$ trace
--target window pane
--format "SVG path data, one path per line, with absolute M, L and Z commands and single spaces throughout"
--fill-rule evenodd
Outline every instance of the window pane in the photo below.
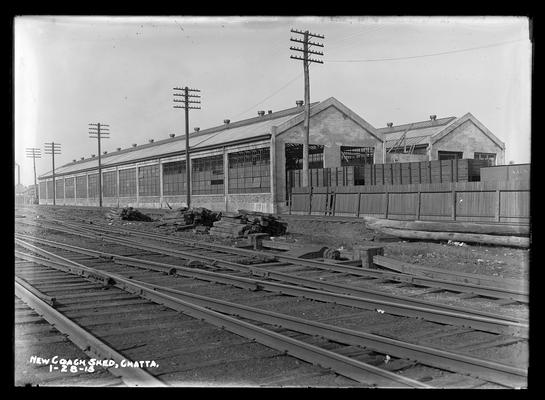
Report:
M 270 192 L 270 149 L 268 147 L 228 154 L 229 168 L 229 176 L 228 189 L 229 193 L 265 193 Z

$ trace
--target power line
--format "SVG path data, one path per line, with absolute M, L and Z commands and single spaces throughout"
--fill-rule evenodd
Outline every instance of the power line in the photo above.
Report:
M 303 75 L 303 73 L 299 73 L 298 75 L 293 78 L 281 87 L 257 103 L 245 110 L 234 116 L 233 118 L 237 118 L 238 116 L 242 115 L 248 111 L 249 111 L 260 105 L 287 87 L 294 82 L 301 76 Z
M 519 39 L 515 40 L 496 43 L 488 45 L 469 48 L 448 51 L 436 53 L 423 54 L 419 55 L 388 58 L 366 59 L 352 60 L 324 60 L 330 62 L 369 62 L 388 61 L 392 61 L 428 57 L 444 55 L 470 51 L 487 48 L 495 47 L 522 41 L 527 39 Z

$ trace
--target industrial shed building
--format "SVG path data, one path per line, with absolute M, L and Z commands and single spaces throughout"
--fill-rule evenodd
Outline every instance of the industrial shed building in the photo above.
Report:
M 234 211 L 244 209 L 266 212 L 283 212 L 286 208 L 288 170 L 302 169 L 304 107 L 300 100 L 295 107 L 275 112 L 259 112 L 257 117 L 235 122 L 225 120 L 222 125 L 199 131 L 197 127 L 189 137 L 191 178 L 192 205 L 217 210 Z M 427 137 L 417 144 L 426 144 L 427 159 L 441 157 L 443 151 L 456 151 L 465 157 L 471 153 L 473 143 L 479 151 L 499 154 L 496 161 L 503 162 L 503 144 L 470 114 L 458 119 L 443 119 L 377 129 L 332 96 L 324 101 L 311 104 L 310 115 L 309 168 L 331 168 L 363 164 L 381 164 L 394 154 L 404 155 L 397 143 L 402 136 L 404 141 L 418 135 Z M 186 175 L 185 136 L 168 138 L 122 149 L 102 155 L 103 206 L 120 207 L 126 206 L 158 208 L 182 206 L 186 201 Z M 74 161 L 55 169 L 56 205 L 98 205 L 98 157 Z M 49 172 L 39 177 L 40 204 L 53 204 L 53 175 Z M 416 157 L 421 149 L 414 145 L 412 155 Z M 398 153 L 387 151 L 392 144 Z M 488 145 L 483 134 L 493 143 Z M 475 134 L 477 139 L 466 139 Z
M 225 120 L 223 125 L 192 133 L 189 139 L 192 180 L 192 206 L 201 206 L 216 210 L 234 211 L 242 208 L 266 212 L 276 212 L 285 201 L 285 186 L 286 168 L 302 168 L 302 160 L 304 108 L 302 102 L 298 102 L 296 107 L 276 112 L 260 112 L 258 117 L 235 122 Z M 102 167 L 103 205 L 113 207 L 127 206 L 154 207 L 181 206 L 186 202 L 185 136 L 174 137 L 169 138 L 109 153 L 102 155 Z M 330 98 L 322 102 L 311 104 L 310 130 L 311 158 L 313 166 L 340 165 L 340 148 L 364 149 L 367 162 L 382 163 L 385 155 L 382 137 L 372 126 L 336 99 Z M 55 169 L 56 191 L 56 205 L 98 205 L 98 157 L 78 160 Z M 49 172 L 40 176 L 40 204 L 53 204 L 53 175 Z
M 433 114 L 429 120 L 394 126 L 390 122 L 387 127 L 378 129 L 384 136 L 386 144 L 386 162 L 401 162 L 458 159 L 472 159 L 489 160 L 490 165 L 497 165 L 505 163 L 505 144 L 469 112 L 460 118 L 450 117 L 437 119 Z

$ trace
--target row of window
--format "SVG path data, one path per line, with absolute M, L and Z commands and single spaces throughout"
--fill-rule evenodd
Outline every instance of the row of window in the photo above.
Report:
M 270 191 L 270 152 L 269 147 L 229 154 L 229 193 L 257 193 Z M 207 194 L 224 194 L 224 172 L 223 155 L 191 159 L 192 178 L 192 194 L 196 195 Z M 181 195 L 186 194 L 186 161 L 163 163 L 163 195 Z M 138 167 L 138 191 L 140 196 L 160 196 L 160 165 Z M 98 173 L 88 174 L 88 184 L 85 176 L 76 177 L 76 198 L 98 198 Z M 119 197 L 125 197 L 136 196 L 136 168 L 119 170 Z M 102 173 L 103 197 L 117 197 L 118 178 L 116 171 Z M 63 189 L 63 180 L 59 179 L 57 183 L 57 198 L 62 198 L 65 194 L 58 191 Z M 52 188 L 48 188 L 48 198 L 52 198 Z M 74 182 L 72 178 L 71 194 Z
M 228 154 L 229 177 L 228 193 L 263 193 L 270 192 L 270 151 L 268 147 Z M 224 167 L 222 154 L 210 157 L 192 159 L 192 194 L 224 194 Z M 74 185 L 76 198 L 98 198 L 98 173 L 83 176 L 56 180 L 56 198 L 74 198 Z M 163 163 L 163 195 L 186 195 L 186 166 L 185 161 Z M 160 196 L 160 165 L 138 167 L 138 190 L 140 196 Z M 373 164 L 374 147 L 341 146 L 341 166 L 368 164 Z M 136 168 L 119 170 L 119 197 L 136 196 Z M 302 144 L 289 144 L 286 148 L 286 169 L 302 169 Z M 116 171 L 102 173 L 103 197 L 117 197 L 118 176 Z M 323 168 L 323 145 L 309 145 L 309 168 Z M 438 151 L 439 160 L 450 159 L 462 159 L 463 152 Z M 496 154 L 475 152 L 474 159 L 487 160 L 490 165 L 495 165 Z M 50 180 L 47 184 L 47 199 L 53 199 L 53 185 Z M 40 185 L 40 192 L 45 195 L 46 185 L 43 181 Z

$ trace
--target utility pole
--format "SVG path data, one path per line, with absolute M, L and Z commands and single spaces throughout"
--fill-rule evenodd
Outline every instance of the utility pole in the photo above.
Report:
M 309 63 L 318 63 L 323 64 L 323 61 L 316 59 L 310 58 L 309 54 L 323 56 L 322 52 L 310 50 L 308 46 L 324 47 L 323 44 L 310 41 L 308 37 L 312 37 L 324 39 L 325 36 L 311 33 L 307 30 L 303 32 L 295 29 L 291 29 L 291 32 L 296 34 L 303 35 L 303 39 L 297 38 L 290 38 L 291 41 L 303 44 L 303 48 L 290 46 L 290 50 L 301 52 L 303 53 L 303 57 L 291 55 L 290 58 L 304 61 L 303 62 L 304 72 L 304 99 L 305 103 L 304 126 L 303 163 L 303 178 L 302 187 L 308 187 L 309 183 L 309 170 L 308 166 L 309 156 L 309 134 L 310 128 L 309 124 L 310 114 L 310 91 L 309 68 Z
M 55 154 L 61 154 L 61 145 L 57 143 L 53 142 L 48 142 L 50 143 L 45 143 L 45 154 L 49 154 L 52 155 L 52 164 L 53 196 L 53 205 L 56 205 L 56 192 L 55 169 Z
M 37 158 L 41 158 L 41 150 L 38 148 L 26 148 L 26 157 L 28 158 L 32 158 L 33 160 L 34 179 L 35 195 L 35 203 L 39 205 L 39 192 L 37 184 L 36 168 L 35 159 Z
M 200 104 L 201 102 L 197 100 L 191 100 L 191 98 L 200 99 L 200 95 L 193 94 L 189 94 L 189 92 L 201 92 L 197 89 L 191 89 L 186 86 L 185 88 L 176 87 L 172 89 L 176 91 L 181 91 L 184 93 L 174 92 L 174 103 L 181 103 L 184 105 L 174 105 L 173 108 L 181 108 L 185 109 L 185 135 L 186 147 L 185 145 L 186 153 L 186 163 L 187 207 L 190 208 L 191 204 L 191 181 L 190 158 L 189 135 L 189 109 L 200 109 L 200 106 L 191 106 L 191 104 Z M 176 97 L 183 97 L 183 99 L 179 99 Z
M 89 138 L 96 138 L 98 143 L 98 180 L 99 202 L 99 207 L 102 207 L 102 198 L 103 200 L 102 192 L 102 181 L 101 150 L 101 138 L 109 138 L 109 125 L 99 123 L 93 124 L 89 124 Z

